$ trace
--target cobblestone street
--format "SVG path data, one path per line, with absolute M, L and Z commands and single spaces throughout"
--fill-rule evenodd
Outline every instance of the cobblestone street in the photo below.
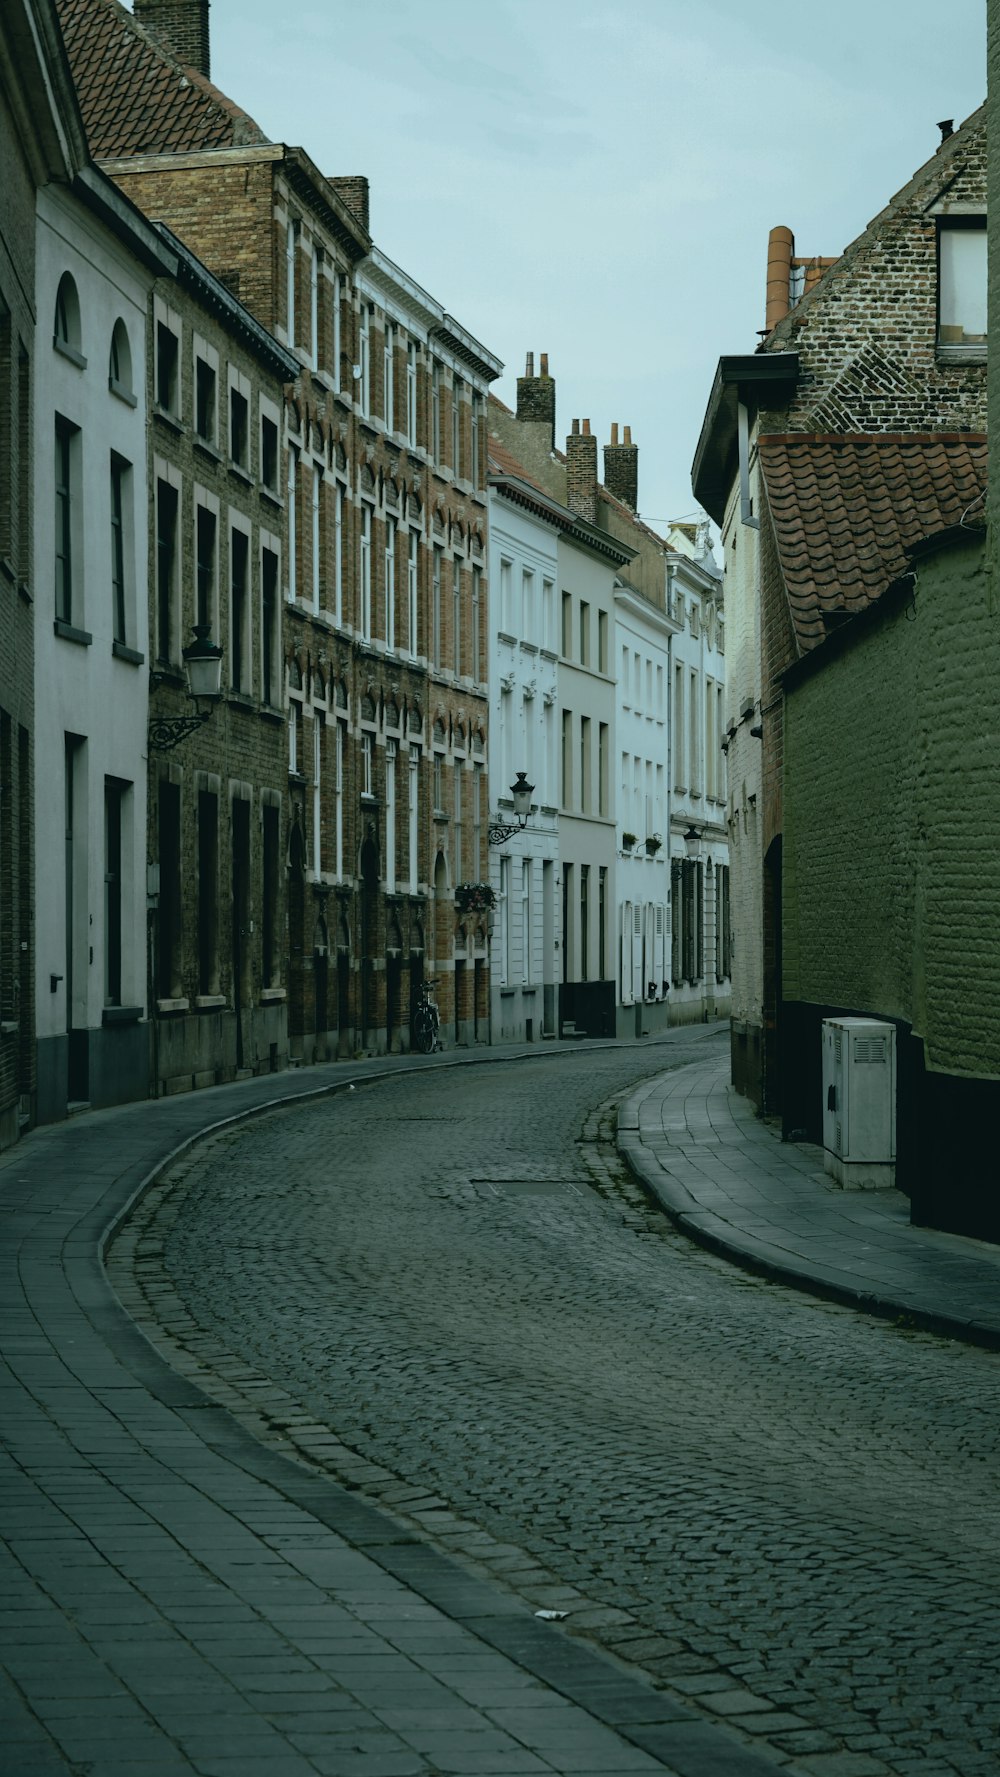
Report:
M 126 1306 L 174 1362 L 266 1439 L 325 1468 L 537 1608 L 568 1613 L 568 1626 L 636 1664 L 671 1692 L 819 1777 L 995 1775 L 1000 1748 L 997 1355 L 880 1322 L 746 1275 L 679 1237 L 624 1172 L 613 1145 L 614 1101 L 669 1059 L 662 1051 L 588 1047 L 578 1052 L 399 1076 L 266 1116 L 200 1145 L 151 1192 L 111 1252 L 111 1278 Z M 673 1066 L 701 1056 L 721 1038 L 697 1033 L 671 1046 Z

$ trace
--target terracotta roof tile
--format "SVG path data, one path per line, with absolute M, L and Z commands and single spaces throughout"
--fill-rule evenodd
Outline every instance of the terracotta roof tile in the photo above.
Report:
M 907 549 L 966 520 L 975 529 L 984 521 L 980 501 L 987 481 L 987 447 L 984 433 L 861 434 L 786 434 L 761 436 L 759 455 L 783 578 L 800 653 L 808 652 L 825 638 L 833 614 L 852 615 L 870 606 L 909 566 Z
M 95 159 L 135 154 L 197 150 L 264 142 L 268 139 L 254 121 L 199 72 L 174 60 L 116 0 L 57 0 L 58 11 L 91 152 Z

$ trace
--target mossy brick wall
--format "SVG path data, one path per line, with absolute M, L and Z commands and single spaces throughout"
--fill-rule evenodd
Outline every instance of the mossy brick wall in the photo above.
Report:
M 927 1070 L 979 1078 L 1000 1076 L 1000 949 L 996 913 L 1000 900 L 1000 789 L 995 768 L 995 687 L 1000 679 L 1000 624 L 992 606 L 981 541 L 972 540 L 919 566 L 915 609 L 905 603 L 859 632 L 853 645 L 827 645 L 822 665 L 789 693 L 786 705 L 784 941 L 784 999 L 901 1019 L 924 1041 Z
M 988 174 L 989 211 L 994 219 L 1000 218 L 1000 0 L 987 0 L 987 62 L 988 86 L 987 117 L 991 126 Z M 1000 366 L 995 362 L 1000 338 L 1000 230 L 995 221 L 989 232 L 989 302 L 988 317 L 992 373 L 989 386 L 989 429 L 993 438 L 1000 438 Z M 991 534 L 991 558 L 994 576 L 998 572 L 997 539 L 1000 532 L 1000 476 L 994 471 L 991 475 L 988 500 Z

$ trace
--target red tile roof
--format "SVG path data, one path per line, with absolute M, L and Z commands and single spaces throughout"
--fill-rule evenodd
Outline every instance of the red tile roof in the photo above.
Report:
M 116 0 L 57 0 L 58 11 L 92 156 L 97 159 L 136 154 L 197 150 L 264 142 L 268 139 L 253 119 L 197 71 L 174 60 Z
M 780 563 L 800 655 L 822 642 L 836 614 L 852 615 L 869 607 L 910 566 L 907 549 L 963 522 L 973 529 L 981 529 L 987 474 L 987 439 L 981 433 L 897 434 L 787 434 L 761 436 L 759 453 Z

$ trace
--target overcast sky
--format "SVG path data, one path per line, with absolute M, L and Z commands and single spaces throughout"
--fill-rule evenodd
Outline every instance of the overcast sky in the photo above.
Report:
M 557 435 L 588 416 L 603 445 L 615 420 L 631 425 L 639 451 L 640 510 L 653 522 L 691 513 L 690 468 L 717 359 L 722 353 L 752 351 L 763 319 L 767 235 L 773 224 L 788 224 L 803 255 L 839 253 L 936 148 L 939 118 L 966 118 L 985 98 L 985 0 L 754 0 L 447 0 L 322 0 L 212 0 L 212 76 L 275 139 L 302 145 L 325 173 L 366 173 L 371 183 L 371 226 L 374 240 L 506 363 L 496 392 L 512 403 L 527 350 L 547 351 L 558 392 Z

